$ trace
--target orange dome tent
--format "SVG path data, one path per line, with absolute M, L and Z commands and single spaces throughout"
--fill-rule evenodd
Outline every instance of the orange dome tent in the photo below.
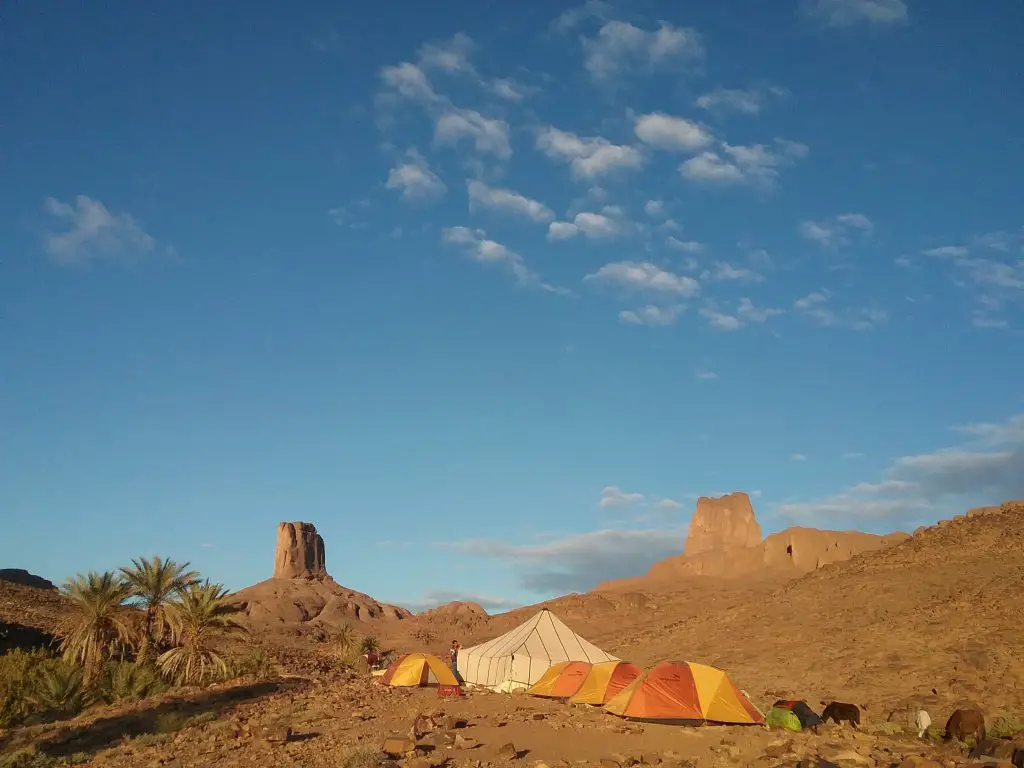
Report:
M 624 718 L 654 722 L 695 724 L 708 722 L 738 724 L 763 724 L 764 717 L 723 671 L 705 665 L 681 661 L 666 661 L 658 664 L 645 672 L 622 690 L 604 706 L 606 711 Z
M 553 665 L 525 692 L 534 696 L 554 698 L 567 698 L 577 692 L 588 676 L 592 666 L 589 662 L 565 661 Z
M 620 661 L 611 661 L 594 664 L 580 687 L 569 699 L 570 703 L 601 705 L 605 704 L 644 672 L 641 668 L 628 662 Z
M 380 683 L 395 687 L 414 687 L 431 685 L 452 686 L 459 686 L 459 682 L 448 665 L 434 655 L 425 653 L 412 653 L 403 656 L 393 662 L 380 679 Z

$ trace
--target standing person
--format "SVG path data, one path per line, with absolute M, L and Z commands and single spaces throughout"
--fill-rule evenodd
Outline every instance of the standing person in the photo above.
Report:
M 458 680 L 458 672 L 457 667 L 458 653 L 461 646 L 460 645 L 457 640 L 453 640 L 451 646 L 449 653 L 450 665 L 452 671 Z

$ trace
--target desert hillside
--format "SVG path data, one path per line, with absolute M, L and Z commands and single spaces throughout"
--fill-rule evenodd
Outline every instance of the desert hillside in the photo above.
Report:
M 891 547 L 859 554 L 846 562 L 822 567 L 757 599 L 734 602 L 727 611 L 712 603 L 668 623 L 626 630 L 618 643 L 609 644 L 611 650 L 640 663 L 678 656 L 722 666 L 757 694 L 837 698 L 888 707 L 910 699 L 942 704 L 971 700 L 987 708 L 1022 706 L 1024 693 L 1024 502 L 1008 502 L 1000 507 L 980 509 L 916 532 L 911 538 Z

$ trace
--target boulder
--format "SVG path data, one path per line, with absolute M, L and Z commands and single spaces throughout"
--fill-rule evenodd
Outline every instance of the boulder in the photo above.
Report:
M 717 498 L 707 497 L 698 497 L 696 509 L 691 519 L 688 535 L 683 552 L 688 556 L 698 555 L 704 552 L 726 549 L 756 547 L 762 543 L 762 531 L 755 517 L 749 496 L 742 492 L 735 492 Z
M 274 563 L 274 578 L 284 579 L 305 578 L 317 578 L 326 576 L 324 541 L 312 523 L 298 522 L 281 522 L 278 526 Z

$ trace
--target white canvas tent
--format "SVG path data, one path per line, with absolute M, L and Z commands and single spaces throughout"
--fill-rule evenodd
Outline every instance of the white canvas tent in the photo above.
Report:
M 543 609 L 527 621 L 510 631 L 483 644 L 460 650 L 457 665 L 458 672 L 467 684 L 482 686 L 501 691 L 508 691 L 528 687 L 537 681 L 552 664 L 564 661 L 584 661 L 593 663 L 618 660 L 578 635 L 547 609 Z

